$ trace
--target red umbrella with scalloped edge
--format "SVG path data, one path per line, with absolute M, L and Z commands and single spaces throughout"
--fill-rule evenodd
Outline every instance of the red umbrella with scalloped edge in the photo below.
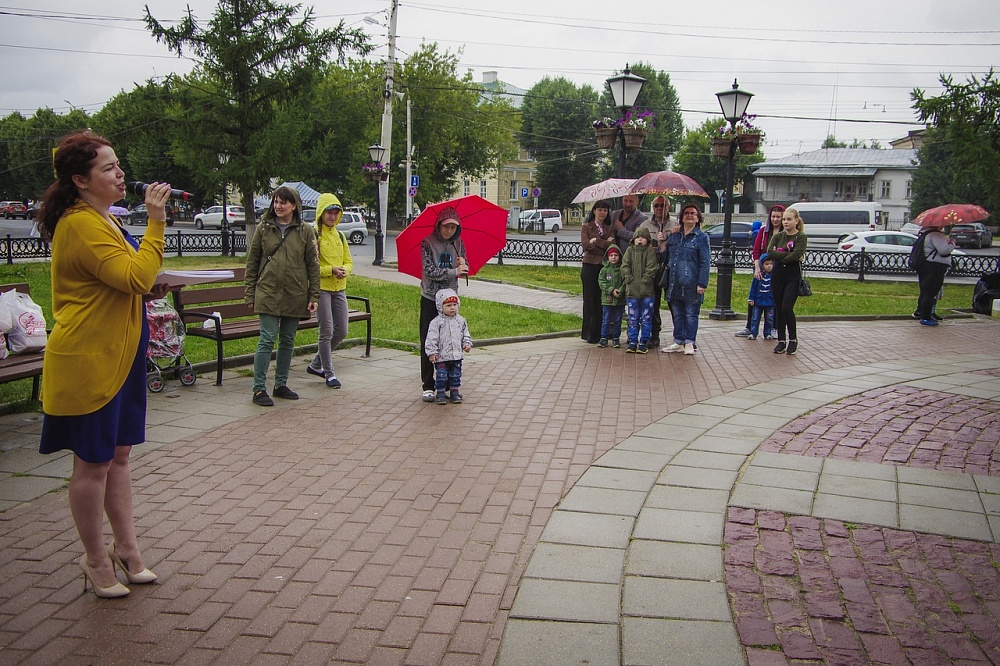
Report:
M 951 203 L 924 210 L 912 222 L 922 227 L 940 227 L 951 226 L 956 224 L 976 222 L 990 217 L 989 212 L 981 206 L 970 204 L 957 204 Z
M 421 241 L 433 232 L 439 212 L 448 207 L 455 208 L 459 216 L 461 239 L 465 245 L 470 275 L 476 274 L 488 261 L 505 247 L 508 211 L 476 195 L 470 195 L 430 205 L 397 236 L 396 243 L 398 262 L 398 271 L 418 278 L 422 277 Z
M 640 177 L 628 190 L 628 194 L 651 194 L 664 195 L 670 197 L 684 197 L 688 196 L 708 198 L 709 196 L 701 186 L 693 179 L 683 174 L 667 170 L 648 173 Z

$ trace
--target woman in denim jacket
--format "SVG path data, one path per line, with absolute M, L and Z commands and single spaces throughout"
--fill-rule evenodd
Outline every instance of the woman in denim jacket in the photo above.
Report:
M 666 253 L 669 272 L 669 281 L 666 292 L 674 327 L 672 344 L 661 349 L 664 353 L 681 352 L 687 355 L 694 355 L 700 310 L 708 284 L 711 257 L 708 236 L 701 230 L 702 214 L 696 205 L 688 204 L 681 209 L 681 228 L 668 236 Z

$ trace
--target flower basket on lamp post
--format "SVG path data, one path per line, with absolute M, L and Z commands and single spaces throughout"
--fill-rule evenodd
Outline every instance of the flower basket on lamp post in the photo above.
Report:
M 737 135 L 737 139 L 740 152 L 744 154 L 752 154 L 756 152 L 759 146 L 761 139 L 761 134 L 757 133 L 742 133 Z
M 711 146 L 712 156 L 717 158 L 726 159 L 728 158 L 732 142 L 730 138 L 717 137 L 711 139 Z
M 636 150 L 641 148 L 648 131 L 644 128 L 636 128 L 622 127 L 624 143 L 627 150 Z
M 597 144 L 600 149 L 609 150 L 613 148 L 616 142 L 617 136 L 617 128 L 603 127 L 595 127 L 594 131 Z

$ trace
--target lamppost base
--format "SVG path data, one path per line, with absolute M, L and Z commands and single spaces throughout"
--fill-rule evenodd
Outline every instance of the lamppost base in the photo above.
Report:
M 738 316 L 731 308 L 721 308 L 717 307 L 710 312 L 709 313 L 709 318 L 713 320 L 732 320 L 737 318 Z

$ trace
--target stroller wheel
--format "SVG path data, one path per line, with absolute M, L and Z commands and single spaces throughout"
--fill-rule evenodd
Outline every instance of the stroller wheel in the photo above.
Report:
M 179 377 L 180 383 L 185 386 L 191 386 L 197 381 L 197 377 L 192 367 L 189 365 L 181 369 Z
M 151 392 L 156 393 L 161 392 L 165 385 L 163 378 L 157 374 L 152 374 L 147 377 L 147 387 Z

